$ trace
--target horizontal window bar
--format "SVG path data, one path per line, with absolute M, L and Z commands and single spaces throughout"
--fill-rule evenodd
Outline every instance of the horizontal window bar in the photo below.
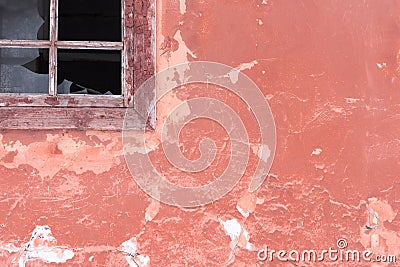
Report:
M 123 42 L 113 42 L 91 41 L 56 41 L 55 44 L 56 47 L 62 49 L 88 49 L 111 50 L 123 50 Z M 52 45 L 50 41 L 28 40 L 8 40 L 2 39 L 4 40 L 0 40 L 0 47 L 11 48 L 48 48 Z
M 4 40 L 0 40 L 0 47 L 9 48 L 48 48 L 51 46 L 51 42 L 49 41 L 29 40 L 8 40 L 2 39 Z
M 55 44 L 57 48 L 64 49 L 91 49 L 112 50 L 122 50 L 123 48 L 123 43 L 121 42 L 112 42 L 92 41 L 56 41 Z

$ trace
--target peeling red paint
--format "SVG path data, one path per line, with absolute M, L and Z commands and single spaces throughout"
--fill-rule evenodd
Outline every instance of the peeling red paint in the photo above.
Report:
M 147 1 L 127 1 L 129 7 L 137 12 L 133 15 L 128 12 L 128 26 L 138 30 L 134 45 L 140 55 L 129 65 L 132 75 L 127 77 L 137 87 L 156 70 L 162 70 L 172 65 L 195 60 L 208 60 L 229 64 L 252 78 L 262 91 L 272 108 L 278 132 L 277 151 L 271 173 L 261 189 L 252 195 L 246 191 L 259 157 L 258 134 L 254 119 L 241 100 L 220 88 L 191 85 L 165 96 L 157 105 L 157 128 L 146 133 L 151 158 L 170 181 L 185 186 L 204 185 L 222 173 L 228 161 L 230 143 L 225 132 L 217 123 L 201 120 L 189 124 L 181 133 L 181 152 L 193 160 L 201 156 L 197 146 L 203 137 L 215 139 L 218 152 L 217 161 L 204 172 L 187 175 L 172 168 L 163 155 L 160 139 L 162 122 L 173 108 L 191 97 L 207 96 L 226 102 L 241 115 L 248 131 L 251 147 L 249 165 L 241 182 L 224 198 L 207 206 L 190 209 L 171 207 L 150 198 L 134 182 L 123 159 L 121 132 L 51 130 L 47 131 L 5 131 L 0 133 L 0 265 L 10 266 L 37 226 L 49 225 L 59 244 L 74 252 L 74 257 L 60 266 L 129 266 L 134 258 L 125 252 L 122 244 L 130 240 L 136 245 L 138 253 L 150 259 L 149 266 L 222 266 L 228 262 L 235 266 L 261 266 L 256 251 L 266 245 L 278 249 L 325 249 L 335 246 L 338 238 L 346 238 L 351 249 L 371 249 L 374 253 L 395 254 L 400 259 L 400 210 L 399 156 L 400 72 L 399 1 L 252 1 L 185 1 L 159 0 L 153 8 Z M 151 39 L 151 10 L 157 10 L 157 65 L 144 59 L 148 55 L 153 55 L 154 51 L 143 50 Z M 232 238 L 224 227 L 228 221 L 247 233 L 242 232 Z M 29 261 L 25 266 L 56 266 L 42 261 Z M 278 261 L 267 266 L 283 266 Z M 397 266 L 392 264 L 375 266 Z

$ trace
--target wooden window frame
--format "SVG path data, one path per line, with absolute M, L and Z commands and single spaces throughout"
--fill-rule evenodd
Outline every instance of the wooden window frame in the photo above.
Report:
M 118 42 L 88 41 L 58 41 L 58 0 L 50 0 L 50 40 L 0 40 L 0 48 L 49 48 L 49 94 L 26 94 L 0 93 L 0 129 L 76 129 L 121 130 L 123 126 L 123 120 L 127 108 L 133 108 L 133 95 L 135 91 L 142 83 L 153 75 L 155 70 L 155 42 L 156 38 L 155 25 L 155 0 L 121 0 L 121 14 L 122 41 Z M 57 95 L 57 49 L 80 49 L 113 50 L 121 51 L 122 56 L 121 73 L 122 95 Z M 154 128 L 156 118 L 143 118 L 137 113 L 137 117 L 129 118 L 129 125 L 123 127 L 134 129 Z M 150 98 L 154 99 L 155 89 L 148 94 Z

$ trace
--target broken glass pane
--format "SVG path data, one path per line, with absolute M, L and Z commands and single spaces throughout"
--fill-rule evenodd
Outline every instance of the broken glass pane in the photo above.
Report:
M 38 93 L 47 94 L 48 92 L 49 77 L 48 72 L 48 49 L 34 49 L 12 48 L 0 48 L 0 93 L 29 93 L 33 94 Z
M 58 52 L 58 94 L 80 94 L 103 95 L 122 95 L 121 86 L 121 51 L 95 50 L 74 50 L 60 49 Z
M 76 41 L 121 41 L 121 1 L 117 0 L 59 0 L 59 40 Z
M 25 40 L 49 40 L 49 0 L 0 0 L 0 39 Z

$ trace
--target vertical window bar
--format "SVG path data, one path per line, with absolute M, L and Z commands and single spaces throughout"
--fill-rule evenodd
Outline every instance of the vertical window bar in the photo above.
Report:
M 127 81 L 128 59 L 128 49 L 127 40 L 129 40 L 129 38 L 127 38 L 127 33 L 125 27 L 126 19 L 126 5 L 125 0 L 121 0 L 121 32 L 122 40 L 123 47 L 121 55 L 122 56 L 121 83 L 122 94 L 124 99 L 124 106 L 127 107 L 129 106 L 129 102 L 131 101 L 131 97 L 129 92 L 128 91 Z
M 50 41 L 51 45 L 49 51 L 49 94 L 53 96 L 55 96 L 57 92 L 57 51 L 56 42 L 58 38 L 58 0 L 51 0 L 50 5 Z

